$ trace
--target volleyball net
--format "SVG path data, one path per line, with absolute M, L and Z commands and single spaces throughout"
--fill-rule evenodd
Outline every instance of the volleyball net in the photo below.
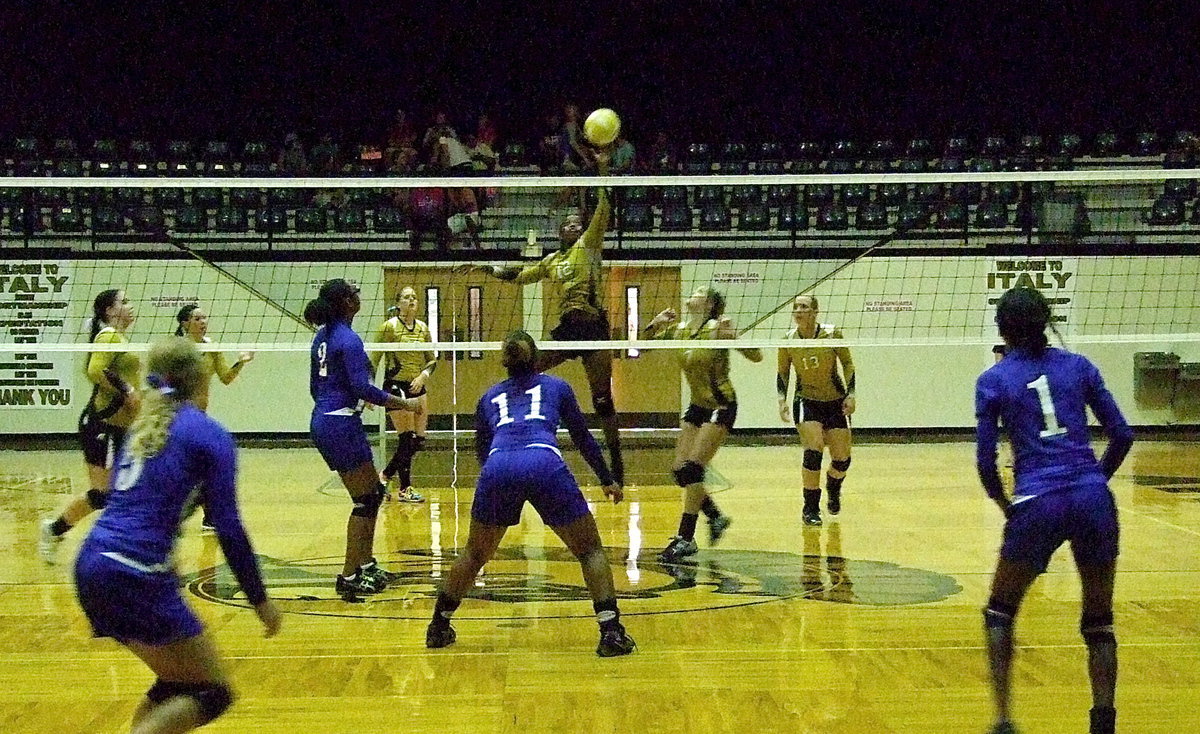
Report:
M 439 365 L 429 387 L 432 428 L 462 430 L 483 390 L 503 376 L 496 351 L 505 334 L 520 327 L 534 336 L 542 349 L 611 350 L 614 394 L 624 427 L 671 427 L 688 399 L 673 354 L 695 342 L 644 339 L 644 327 L 668 308 L 687 319 L 686 299 L 700 287 L 720 292 L 738 339 L 711 345 L 764 348 L 765 364 L 732 357 L 743 427 L 781 427 L 774 405 L 774 348 L 797 345 L 790 332 L 796 295 L 816 297 L 819 322 L 839 328 L 860 369 L 859 389 L 879 393 L 861 403 L 860 423 L 892 426 L 969 424 L 971 407 L 960 405 L 996 341 L 994 299 L 1013 285 L 1038 287 L 1053 303 L 1055 326 L 1071 348 L 1089 350 L 1122 374 L 1133 373 L 1134 354 L 1156 354 L 1169 365 L 1199 361 L 1200 212 L 1194 170 L 1078 170 L 1034 172 L 778 174 L 647 177 L 364 179 L 151 178 L 5 179 L 0 189 L 0 381 L 10 404 L 27 398 L 40 408 L 80 405 L 88 387 L 78 368 L 87 344 L 93 297 L 106 288 L 124 289 L 136 313 L 125 349 L 137 351 L 176 330 L 179 308 L 196 303 L 209 314 L 208 349 L 258 354 L 230 389 L 213 388 L 213 410 L 237 431 L 300 432 L 307 427 L 308 354 L 313 331 L 301 318 L 306 304 L 329 278 L 344 278 L 359 287 L 362 307 L 353 324 L 372 352 L 435 349 Z M 555 263 L 550 277 L 526 284 L 506 283 L 471 265 L 530 268 L 560 248 L 559 224 L 578 211 L 586 228 L 596 210 L 600 185 L 612 206 L 593 294 L 608 316 L 608 340 L 558 343 L 549 337 L 563 310 L 562 280 L 573 263 Z M 418 318 L 430 325 L 432 345 L 378 342 L 375 335 L 406 287 L 415 291 Z M 587 383 L 577 361 L 561 368 L 587 407 Z M 1175 420 L 1167 404 L 1145 420 Z M 1175 369 L 1171 400 L 1187 370 Z

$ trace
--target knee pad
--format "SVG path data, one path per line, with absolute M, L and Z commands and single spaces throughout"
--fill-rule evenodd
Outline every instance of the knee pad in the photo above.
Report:
M 108 502 L 109 496 L 109 492 L 93 488 L 86 491 L 86 499 L 90 507 L 96 510 L 100 510 L 105 508 Z
M 415 434 L 412 430 L 400 433 L 397 437 L 397 451 L 406 450 L 410 450 Z
M 851 458 L 849 457 L 843 460 L 831 460 L 831 468 L 840 472 L 846 472 L 851 464 Z
M 705 471 L 702 465 L 693 461 L 685 461 L 682 466 L 674 470 L 673 474 L 677 485 L 681 487 L 686 487 L 690 485 L 703 482 Z
M 1086 644 L 1107 643 L 1115 644 L 1116 642 L 1113 626 L 1113 616 L 1111 612 L 1106 614 L 1094 615 L 1084 614 L 1081 620 L 1080 630 Z
M 426 441 L 426 437 L 414 433 L 411 440 L 411 449 L 414 454 L 422 450 Z
M 994 599 L 990 599 L 983 613 L 986 628 L 1000 630 L 1012 628 L 1015 620 L 1017 608 L 1004 602 Z
M 605 394 L 600 395 L 596 395 L 592 397 L 592 404 L 598 416 L 604 417 L 608 417 L 616 415 L 615 407 L 611 395 Z
M 165 681 L 158 679 L 146 694 L 147 698 L 157 704 L 177 696 L 187 696 L 196 700 L 200 713 L 201 725 L 209 723 L 223 714 L 233 702 L 232 692 L 226 685 L 218 683 L 196 683 Z
M 386 492 L 381 483 L 375 489 L 364 495 L 353 498 L 354 504 L 351 515 L 357 517 L 372 518 L 376 518 Z
M 810 449 L 805 449 L 803 453 L 803 468 L 814 471 L 820 471 L 824 452 Z

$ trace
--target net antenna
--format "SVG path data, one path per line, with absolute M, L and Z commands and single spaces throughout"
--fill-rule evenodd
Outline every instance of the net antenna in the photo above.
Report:
M 286 317 L 294 321 L 309 331 L 316 331 L 301 315 L 297 314 L 226 269 L 207 259 L 183 243 L 172 238 L 169 241 L 172 246 L 190 256 L 209 268 L 217 272 L 239 287 L 248 292 Z

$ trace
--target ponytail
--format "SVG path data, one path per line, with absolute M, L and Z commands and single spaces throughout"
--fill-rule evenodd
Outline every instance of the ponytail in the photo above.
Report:
M 333 323 L 339 318 L 347 300 L 357 295 L 358 289 L 342 278 L 336 278 L 325 282 L 322 286 L 317 297 L 308 303 L 304 310 L 303 315 L 306 321 L 310 324 L 318 327 Z
M 502 351 L 502 364 L 511 378 L 524 377 L 535 374 L 538 353 L 538 349 L 534 340 L 528 333 L 522 330 L 517 330 L 510 333 L 503 342 Z

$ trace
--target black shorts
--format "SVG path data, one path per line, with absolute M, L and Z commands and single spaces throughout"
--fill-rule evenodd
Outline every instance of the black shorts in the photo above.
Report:
M 549 333 L 553 341 L 605 341 L 611 339 L 610 326 L 606 314 L 593 314 L 577 309 L 572 309 L 563 314 L 558 325 Z M 568 359 L 584 356 L 596 350 L 571 350 L 566 353 Z
M 804 422 L 812 421 L 819 422 L 824 430 L 839 429 L 846 429 L 850 427 L 849 420 L 843 411 L 843 399 L 831 401 L 814 401 L 801 398 L 794 400 L 792 408 L 794 423 L 798 425 Z
M 710 423 L 722 426 L 731 430 L 734 426 L 737 414 L 737 403 L 733 402 L 714 409 L 704 407 L 694 404 L 690 404 L 684 414 L 682 420 L 687 423 L 697 427 Z
M 89 408 L 82 413 L 78 425 L 78 433 L 85 460 L 88 465 L 106 468 L 111 467 L 124 444 L 126 436 L 126 429 L 114 426 L 98 418 Z
M 413 391 L 411 387 L 411 382 L 407 380 L 384 379 L 382 389 L 386 392 L 397 395 L 396 389 L 403 391 L 404 396 L 410 398 L 427 394 L 424 386 L 418 391 Z

